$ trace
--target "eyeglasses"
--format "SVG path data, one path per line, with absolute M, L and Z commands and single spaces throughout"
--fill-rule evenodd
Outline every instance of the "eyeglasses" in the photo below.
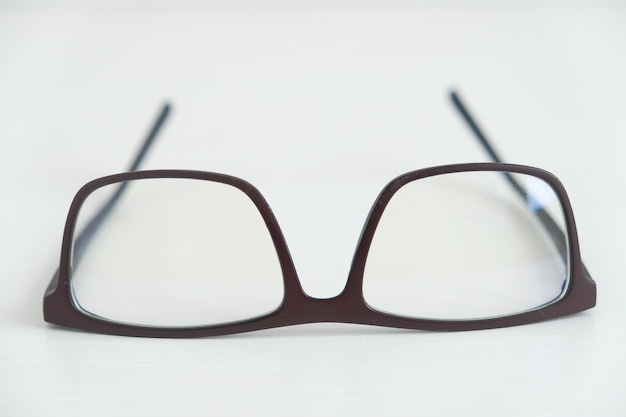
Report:
M 494 162 L 440 166 L 409 172 L 392 180 L 377 197 L 362 230 L 345 287 L 338 296 L 327 299 L 312 298 L 303 291 L 281 229 L 266 200 L 254 186 L 239 178 L 217 173 L 183 170 L 137 170 L 169 114 L 170 106 L 164 106 L 128 172 L 96 179 L 81 187 L 71 205 L 64 230 L 60 264 L 44 296 L 44 317 L 47 322 L 88 331 L 131 336 L 162 337 L 188 337 L 222 335 L 312 322 L 339 322 L 413 329 L 455 331 L 522 325 L 574 313 L 596 306 L 596 287 L 581 259 L 572 209 L 563 186 L 555 176 L 538 168 L 503 163 L 456 93 L 451 93 L 452 102 Z

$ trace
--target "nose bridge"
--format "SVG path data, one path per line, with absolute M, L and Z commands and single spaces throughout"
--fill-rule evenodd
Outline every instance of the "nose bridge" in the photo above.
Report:
M 364 221 L 372 202 L 372 196 L 377 191 L 362 185 L 360 178 L 346 177 L 345 172 L 337 172 L 335 176 L 326 170 L 323 175 L 317 175 L 312 179 L 299 181 L 296 189 L 290 191 L 288 198 L 280 200 L 277 206 L 282 212 L 279 218 L 281 227 L 288 239 L 287 243 L 297 272 L 299 284 L 306 293 L 315 299 L 333 299 L 336 295 L 341 293 L 346 284 L 346 279 L 350 272 L 356 242 L 362 230 Z M 332 187 L 329 187 L 328 178 L 332 178 Z
M 289 316 L 291 320 L 301 323 L 320 322 L 330 322 L 361 323 L 367 315 L 362 313 L 370 312 L 359 295 L 345 289 L 339 295 L 328 298 L 315 298 L 302 293 L 302 297 L 297 297 L 300 299 L 291 299 L 284 307 L 284 313 Z

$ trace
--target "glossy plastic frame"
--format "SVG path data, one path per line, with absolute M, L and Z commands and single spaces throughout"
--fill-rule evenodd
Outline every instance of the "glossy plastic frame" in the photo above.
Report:
M 44 317 L 47 322 L 88 331 L 121 335 L 151 337 L 193 337 L 223 335 L 305 323 L 332 322 L 363 324 L 410 329 L 452 331 L 484 329 L 527 324 L 578 312 L 594 307 L 596 300 L 596 287 L 581 260 L 573 212 L 564 187 L 556 177 L 546 171 L 532 167 L 495 162 L 462 164 L 433 167 L 410 172 L 395 178 L 382 191 L 376 200 L 365 223 L 355 252 L 345 288 L 338 296 L 326 300 L 309 297 L 303 290 L 281 229 L 267 202 L 256 188 L 244 180 L 227 175 L 202 171 L 172 170 L 134 171 L 101 178 L 90 182 L 79 190 L 70 208 L 63 236 L 60 266 L 44 296 Z M 96 189 L 105 185 L 146 178 L 184 178 L 220 182 L 240 189 L 252 200 L 263 217 L 275 246 L 283 274 L 284 297 L 280 306 L 270 314 L 252 319 L 228 324 L 203 327 L 165 328 L 129 325 L 110 322 L 82 311 L 73 301 L 70 286 L 71 249 L 78 210 L 87 196 Z M 559 249 L 569 251 L 569 283 L 565 295 L 556 302 L 537 309 L 506 317 L 466 321 L 444 320 L 426 320 L 400 317 L 376 311 L 368 306 L 363 296 L 362 286 L 366 259 L 379 220 L 387 204 L 396 191 L 409 182 L 436 175 L 472 171 L 501 172 L 522 197 L 527 196 L 524 190 L 509 173 L 525 174 L 540 178 L 553 188 L 563 208 L 566 231 L 559 230 L 546 212 L 536 213 Z M 106 214 L 107 206 L 97 215 L 98 223 L 87 226 L 87 239 L 93 234 Z M 486 141 L 483 146 L 493 153 L 492 159 L 500 160 Z M 123 184 L 108 206 L 113 205 L 123 190 Z M 147 149 L 145 145 L 138 157 L 139 162 Z M 558 245 L 566 236 L 569 240 L 567 245 Z M 85 230 L 77 238 L 85 238 Z M 462 106 L 461 113 L 468 111 Z M 164 122 L 160 117 L 157 125 Z M 459 98 L 453 94 L 453 101 Z

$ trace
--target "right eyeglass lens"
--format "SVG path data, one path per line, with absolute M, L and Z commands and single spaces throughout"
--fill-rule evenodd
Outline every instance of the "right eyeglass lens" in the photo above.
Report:
M 263 218 L 253 201 L 239 188 L 218 182 L 190 179 L 159 178 L 128 181 L 117 201 L 91 232 L 84 232 L 81 240 L 77 238 L 115 192 L 119 190 L 120 184 L 111 184 L 98 189 L 89 195 L 80 209 L 72 249 L 72 268 L 70 282 L 74 304 L 82 311 L 110 322 L 144 326 L 167 327 L 184 327 L 218 325 L 250 319 L 270 313 L 281 305 L 284 293 L 282 271 L 273 241 Z
M 442 320 L 477 320 L 513 315 L 542 307 L 559 300 L 567 290 L 569 278 L 569 247 L 562 206 L 554 190 L 542 179 L 529 175 L 510 173 L 528 194 L 526 200 L 509 183 L 502 172 L 479 171 L 443 174 L 408 182 L 394 194 L 384 211 L 375 232 L 366 262 L 363 285 L 363 295 L 368 305 L 375 310 L 402 317 Z M 547 223 L 552 222 L 552 231 Z

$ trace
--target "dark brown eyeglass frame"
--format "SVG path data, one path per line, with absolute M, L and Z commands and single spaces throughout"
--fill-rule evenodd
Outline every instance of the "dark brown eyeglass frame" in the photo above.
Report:
M 253 185 L 236 177 L 210 172 L 183 170 L 164 170 L 136 171 L 169 112 L 169 106 L 165 106 L 133 164 L 129 172 L 104 177 L 89 182 L 78 191 L 69 210 L 62 243 L 60 265 L 44 297 L 44 317 L 47 322 L 82 330 L 121 335 L 151 337 L 188 337 L 211 336 L 252 331 L 290 325 L 320 322 L 333 322 L 363 324 L 410 329 L 452 331 L 484 329 L 526 324 L 575 313 L 594 307 L 596 300 L 596 286 L 582 262 L 572 208 L 563 185 L 555 176 L 546 171 L 532 167 L 502 163 L 500 159 L 455 92 L 451 96 L 453 102 L 488 153 L 495 162 L 459 164 L 428 168 L 406 173 L 392 180 L 382 191 L 373 205 L 359 239 L 345 287 L 339 295 L 326 299 L 319 299 L 308 296 L 303 290 L 281 229 L 266 200 Z M 284 296 L 281 305 L 269 314 L 244 321 L 201 327 L 156 327 L 120 324 L 89 314 L 76 305 L 72 298 L 70 285 L 72 244 L 78 211 L 89 194 L 102 186 L 120 183 L 117 191 L 77 237 L 75 245 L 79 247 L 93 236 L 112 207 L 123 192 L 128 180 L 174 178 L 202 180 L 223 183 L 237 188 L 248 196 L 260 212 L 274 243 L 283 274 Z M 511 316 L 476 320 L 430 320 L 410 318 L 387 314 L 370 308 L 364 298 L 362 288 L 366 259 L 377 225 L 386 206 L 396 191 L 409 182 L 437 175 L 475 171 L 500 172 L 522 198 L 528 198 L 527 193 L 511 174 L 524 174 L 540 178 L 554 190 L 562 206 L 566 231 L 562 231 L 544 210 L 535 213 L 562 254 L 569 257 L 569 284 L 564 296 L 552 304 Z

